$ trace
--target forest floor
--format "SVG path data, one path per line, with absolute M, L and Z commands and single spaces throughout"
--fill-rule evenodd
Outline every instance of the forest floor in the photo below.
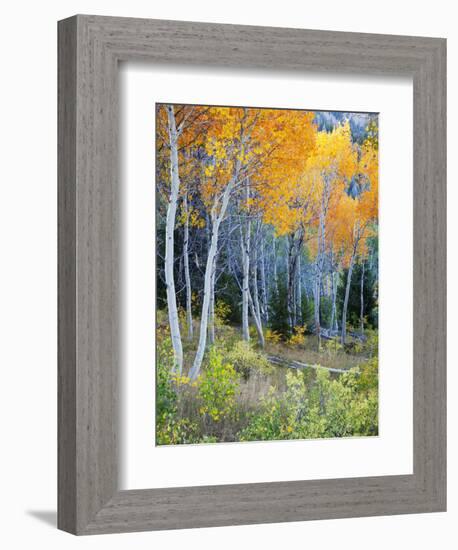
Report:
M 311 334 L 284 340 L 266 330 L 266 344 L 264 350 L 258 346 L 255 332 L 251 336 L 250 344 L 242 340 L 240 327 L 219 322 L 215 328 L 215 343 L 206 354 L 199 381 L 192 383 L 187 376 L 195 356 L 199 332 L 198 319 L 194 320 L 192 339 L 186 338 L 186 326 L 182 324 L 182 339 L 184 356 L 183 375 L 178 378 L 171 377 L 171 347 L 166 312 L 158 312 L 157 323 L 158 369 L 166 369 L 159 376 L 157 398 L 160 403 L 158 411 L 160 421 L 156 427 L 159 444 L 184 443 L 335 436 L 341 434 L 334 425 L 332 408 L 337 403 L 341 409 L 337 417 L 347 414 L 360 415 L 346 420 L 349 434 L 362 433 L 360 425 L 361 418 L 369 424 L 362 430 L 371 436 L 377 429 L 375 414 L 375 408 L 377 377 L 377 337 L 375 331 L 368 331 L 369 336 L 363 344 L 350 339 L 344 350 L 337 340 L 323 340 L 318 352 L 316 336 Z M 300 412 L 307 401 L 307 414 L 312 416 L 305 422 L 297 424 L 305 412 Z M 358 378 L 357 372 L 370 372 L 370 393 L 365 382 L 367 375 Z M 340 371 L 311 368 L 297 368 L 296 362 Z M 349 380 L 340 373 L 358 367 L 358 371 L 351 370 Z M 352 397 L 348 404 L 339 402 L 351 393 Z M 322 410 L 323 399 L 328 400 L 328 412 Z M 282 359 L 279 364 L 271 358 Z M 359 409 L 352 408 L 357 401 Z M 317 402 L 316 409 L 310 405 Z
M 325 367 L 346 370 L 358 366 L 367 359 L 361 354 L 353 354 L 343 351 L 340 347 L 337 342 L 322 340 L 321 350 L 317 351 L 317 338 L 313 335 L 304 335 L 303 344 L 298 344 L 292 345 L 288 343 L 282 342 L 275 343 L 267 342 L 264 351 L 268 355 L 278 356 L 286 360 L 297 361 L 311 365 L 319 365 Z M 348 342 L 353 343 L 351 337 Z
M 306 333 L 299 342 L 277 341 L 269 341 L 268 337 L 263 350 L 257 344 L 256 334 L 252 333 L 251 344 L 258 352 L 267 356 L 278 357 L 286 361 L 295 361 L 309 365 L 317 365 L 332 369 L 347 370 L 359 366 L 373 355 L 366 347 L 359 349 L 359 343 L 350 336 L 347 336 L 348 348 L 344 351 L 338 341 L 340 339 L 328 340 L 322 339 L 319 352 L 316 335 Z M 193 337 L 191 341 L 183 335 L 184 367 L 185 373 L 190 369 L 197 348 L 199 333 L 199 319 L 193 319 Z M 220 325 L 215 328 L 216 342 L 223 341 L 229 345 L 241 340 L 241 327 L 234 325 Z M 158 312 L 157 325 L 167 327 L 167 318 L 164 312 Z M 282 370 L 288 368 L 276 364 L 275 368 Z

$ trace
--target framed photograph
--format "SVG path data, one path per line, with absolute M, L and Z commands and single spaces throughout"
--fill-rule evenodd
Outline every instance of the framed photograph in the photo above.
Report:
M 58 527 L 75 535 L 442 511 L 446 510 L 446 44 L 441 38 L 377 35 L 78 15 L 59 22 L 59 442 Z

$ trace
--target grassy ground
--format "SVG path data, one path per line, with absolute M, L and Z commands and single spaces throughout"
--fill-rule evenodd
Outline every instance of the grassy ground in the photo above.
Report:
M 352 338 L 348 337 L 349 348 L 344 352 L 336 338 L 335 342 L 322 339 L 321 350 L 317 352 L 317 339 L 315 335 L 305 334 L 299 343 L 291 343 L 283 341 L 272 342 L 267 339 L 263 353 L 307 364 L 318 365 L 325 367 L 341 369 L 348 369 L 356 367 L 371 357 L 372 353 L 366 349 L 352 351 L 352 346 L 357 344 Z M 182 327 L 182 333 L 184 357 L 184 371 L 188 372 L 192 364 L 197 347 L 199 332 L 199 320 L 193 319 L 193 338 L 191 342 L 187 337 L 186 328 Z M 229 345 L 241 339 L 241 327 L 218 324 L 215 330 L 217 340 L 224 341 Z M 166 328 L 168 322 L 164 312 L 158 312 L 157 324 L 159 328 Z M 252 345 L 257 349 L 256 337 L 254 334 L 251 339 Z M 283 367 L 275 367 L 281 369 Z
M 158 411 L 159 422 L 157 432 L 160 444 L 208 442 L 336 436 L 340 433 L 334 425 L 346 412 L 326 412 L 325 402 L 339 405 L 339 400 L 347 399 L 344 409 L 350 410 L 352 403 L 348 396 L 356 387 L 354 381 L 347 387 L 341 384 L 342 375 L 310 369 L 301 370 L 275 365 L 268 361 L 269 355 L 292 361 L 344 370 L 365 369 L 372 356 L 377 355 L 376 341 L 363 345 L 350 341 L 345 350 L 336 342 L 324 341 L 320 351 L 317 350 L 317 340 L 315 335 L 302 335 L 289 341 L 268 336 L 264 350 L 259 349 L 254 335 L 249 344 L 241 341 L 241 328 L 217 323 L 215 344 L 206 355 L 198 381 L 193 383 L 186 377 L 194 359 L 199 333 L 198 321 L 194 321 L 194 338 L 188 340 L 186 326 L 182 327 L 184 362 L 182 377 L 177 379 L 172 376 L 171 350 L 167 318 L 164 312 L 158 312 L 157 325 L 157 349 L 168 346 L 168 360 L 159 360 L 163 384 L 157 391 L 158 401 L 164 404 L 164 411 Z M 368 414 L 364 412 L 367 388 L 363 392 L 354 394 L 353 400 L 360 399 L 355 419 Z M 376 394 L 377 365 L 370 367 L 370 389 L 372 402 Z M 346 419 L 345 430 L 358 432 L 357 424 L 351 427 L 353 420 Z M 303 416 L 307 414 L 316 416 L 305 422 Z M 372 419 L 370 431 L 376 433 Z M 301 419 L 302 427 L 296 429 Z M 301 409 L 307 403 L 307 411 Z
M 305 335 L 302 344 L 296 344 L 292 345 L 285 342 L 273 343 L 267 342 L 265 349 L 266 354 L 282 357 L 289 360 L 298 361 L 306 364 L 319 365 L 330 368 L 349 369 L 357 366 L 364 362 L 367 357 L 360 353 L 358 354 L 343 351 L 337 342 L 322 340 L 321 351 L 317 351 L 317 338 L 313 335 Z

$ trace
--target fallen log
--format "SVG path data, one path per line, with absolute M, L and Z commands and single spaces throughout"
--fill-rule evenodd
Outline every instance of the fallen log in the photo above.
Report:
M 355 332 L 349 332 L 348 334 L 355 339 L 360 341 L 361 342 L 366 342 L 367 340 L 367 336 L 364 334 L 359 333 Z
M 321 368 L 333 373 L 339 374 L 343 374 L 349 371 L 348 370 L 321 366 L 322 365 L 317 365 L 307 364 L 297 361 L 291 361 L 275 356 L 267 356 L 268 359 L 272 364 L 280 366 L 285 366 L 289 368 L 300 369 L 310 368 L 317 370 Z
M 336 338 L 340 338 L 341 334 L 340 330 L 321 328 L 320 333 L 320 338 L 327 340 L 332 340 Z M 353 331 L 348 331 L 347 334 L 355 340 L 359 341 L 363 343 L 367 341 L 367 335 L 363 334 Z M 314 326 L 312 324 L 311 329 L 316 333 Z

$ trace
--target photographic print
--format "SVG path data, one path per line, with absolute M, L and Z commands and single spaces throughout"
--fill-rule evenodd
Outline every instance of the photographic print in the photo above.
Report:
M 377 436 L 378 430 L 378 113 L 177 104 L 156 104 L 156 384 L 155 445 L 167 445 Z

